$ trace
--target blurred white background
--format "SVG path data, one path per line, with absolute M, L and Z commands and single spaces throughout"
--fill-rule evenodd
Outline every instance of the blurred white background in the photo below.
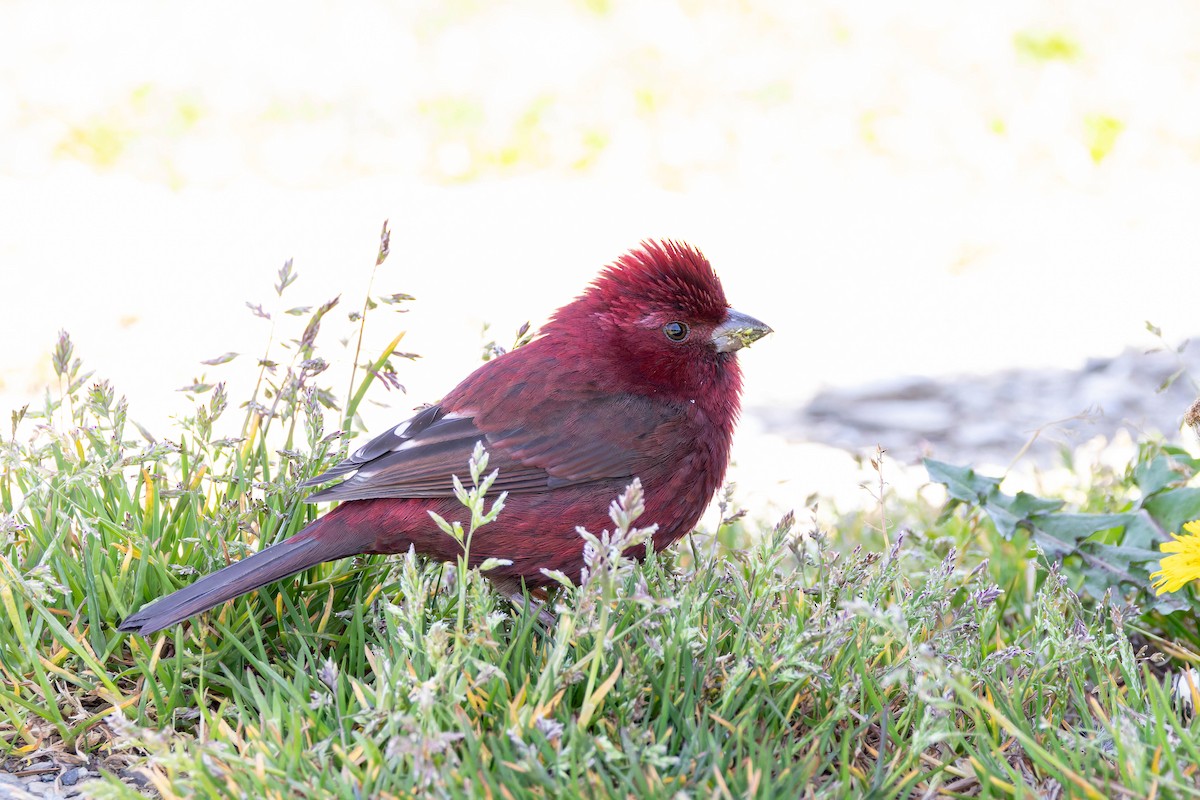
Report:
M 539 321 L 581 289 L 598 268 L 645 237 L 678 237 L 700 245 L 717 267 L 733 305 L 770 323 L 777 332 L 743 355 L 749 407 L 799 406 L 823 385 L 851 385 L 897 375 L 983 373 L 1011 366 L 1077 366 L 1086 358 L 1152 344 L 1143 322 L 1152 319 L 1173 341 L 1194 333 L 1200 197 L 1200 6 L 1190 3 L 1009 2 L 1005 4 L 659 0 L 219 3 L 197 4 L 0 2 L 0 342 L 0 412 L 35 401 L 52 375 L 48 358 L 60 327 L 69 330 L 85 363 L 130 398 L 133 416 L 155 431 L 192 405 L 177 389 L 205 372 L 242 398 L 270 326 L 246 311 L 248 299 L 271 310 L 343 297 L 343 313 L 361 305 L 384 218 L 392 220 L 392 256 L 375 278 L 375 292 L 416 295 L 408 315 L 377 314 L 368 322 L 368 354 L 408 329 L 402 348 L 424 356 L 401 372 L 408 396 L 375 394 L 393 408 L 366 408 L 367 426 L 380 430 L 419 403 L 436 399 L 476 365 L 486 337 L 506 342 L 524 320 Z M 771 435 L 747 418 L 732 476 L 784 508 L 815 490 L 858 490 L 853 463 Z M 301 276 L 278 306 L 270 285 L 289 256 Z M 220 369 L 198 364 L 228 350 L 249 354 Z M 350 332 L 342 312 L 328 337 Z M 345 359 L 331 382 L 342 392 Z

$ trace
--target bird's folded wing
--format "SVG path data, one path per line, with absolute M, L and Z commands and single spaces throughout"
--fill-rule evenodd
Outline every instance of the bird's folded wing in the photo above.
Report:
M 432 498 L 453 496 L 452 474 L 467 478 L 469 457 L 480 440 L 489 453 L 488 471 L 499 469 L 499 476 L 491 491 L 513 493 L 539 491 L 605 479 L 630 478 L 664 457 L 664 442 L 672 441 L 671 432 L 683 421 L 681 410 L 632 395 L 606 395 L 526 408 L 518 425 L 510 415 L 470 415 L 446 412 L 441 406 L 432 406 L 368 442 L 347 459 L 304 485 L 317 485 L 354 472 L 347 480 L 308 496 L 307 502 L 341 501 L 377 498 Z

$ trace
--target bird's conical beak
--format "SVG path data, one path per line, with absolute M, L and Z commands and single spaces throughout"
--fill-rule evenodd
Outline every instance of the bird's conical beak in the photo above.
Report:
M 772 332 L 771 328 L 761 321 L 729 308 L 725 319 L 713 330 L 712 340 L 718 352 L 732 352 L 747 346 Z

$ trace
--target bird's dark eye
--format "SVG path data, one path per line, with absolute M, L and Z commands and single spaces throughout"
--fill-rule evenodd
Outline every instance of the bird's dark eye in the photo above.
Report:
M 686 339 L 689 333 L 689 326 L 683 322 L 673 321 L 665 324 L 662 329 L 667 338 L 675 342 L 681 342 Z

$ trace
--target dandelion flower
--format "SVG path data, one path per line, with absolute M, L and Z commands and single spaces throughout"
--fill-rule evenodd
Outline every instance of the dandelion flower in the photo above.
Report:
M 1200 519 L 1183 524 L 1185 535 L 1171 534 L 1175 541 L 1160 544 L 1160 552 L 1171 554 L 1161 559 L 1159 570 L 1151 574 L 1152 585 L 1158 595 L 1168 592 L 1175 592 L 1191 581 L 1200 579 Z

